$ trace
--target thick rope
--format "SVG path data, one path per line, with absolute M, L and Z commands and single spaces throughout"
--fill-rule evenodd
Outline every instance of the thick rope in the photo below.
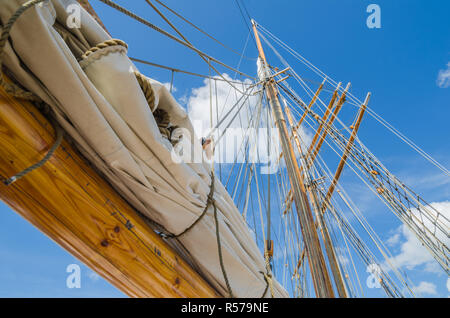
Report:
M 111 46 L 117 46 L 117 45 L 125 47 L 127 50 L 128 46 L 128 45 L 123 41 L 119 39 L 110 39 L 103 42 L 102 42 L 91 48 L 82 55 L 82 59 L 85 59 L 90 55 L 98 51 Z
M 272 299 L 273 297 L 274 299 L 274 292 L 272 276 L 271 272 L 269 256 L 267 250 L 265 253 L 265 261 L 266 269 L 267 273 L 264 274 L 264 277 L 270 289 Z
M 219 224 L 217 214 L 217 208 L 214 202 L 213 203 L 214 213 L 214 217 L 216 225 L 216 236 L 218 248 L 219 260 L 222 272 L 226 285 L 228 292 L 229 299 L 230 298 L 234 298 L 230 283 L 225 269 L 223 258 L 221 243 L 219 227 Z
M 269 283 L 267 274 L 261 271 L 260 272 L 263 276 L 266 283 L 266 286 L 261 297 L 259 298 L 265 298 L 265 296 L 267 292 L 267 291 L 269 288 Z
M 215 176 L 213 172 L 211 174 L 211 180 L 210 191 L 207 200 L 206 205 L 201 215 L 187 228 L 182 232 L 176 235 L 174 234 L 167 234 L 161 233 L 162 238 L 178 238 L 183 235 L 189 231 L 206 215 L 208 209 L 212 204 L 214 211 L 214 217 L 216 225 L 216 235 L 218 250 L 220 267 L 225 281 L 229 297 L 232 298 L 234 297 L 228 277 L 225 269 L 222 251 L 218 218 L 217 215 L 217 208 L 215 204 L 213 196 L 214 196 L 215 186 Z
M 153 113 L 154 112 L 156 108 L 155 101 L 155 95 L 150 82 L 144 75 L 137 71 L 134 71 L 135 76 L 142 90 L 152 112 Z
M 4 49 L 8 40 L 12 26 L 23 13 L 28 9 L 33 6 L 47 0 L 32 0 L 23 4 L 10 18 L 3 28 L 0 38 L 0 86 L 9 94 L 15 97 L 24 99 L 32 101 L 42 101 L 39 97 L 33 93 L 23 89 L 19 86 L 13 83 L 7 82 L 5 78 L 2 70 L 3 62 L 3 57 Z

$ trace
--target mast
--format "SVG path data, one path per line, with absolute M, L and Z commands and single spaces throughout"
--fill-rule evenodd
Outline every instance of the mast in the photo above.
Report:
M 281 144 L 292 189 L 303 238 L 305 246 L 314 287 L 317 297 L 326 298 L 334 297 L 334 292 L 323 254 L 307 195 L 303 178 L 301 174 L 292 144 L 290 140 L 286 123 L 278 97 L 278 92 L 275 81 L 270 75 L 266 58 L 260 40 L 256 26 L 256 22 L 252 19 L 252 24 L 256 42 L 260 57 L 259 61 L 261 62 L 262 74 L 259 71 L 260 80 L 265 81 L 265 90 L 279 133 Z

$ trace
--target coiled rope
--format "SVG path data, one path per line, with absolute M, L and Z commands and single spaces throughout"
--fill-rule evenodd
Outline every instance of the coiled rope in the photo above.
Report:
M 23 4 L 11 17 L 3 28 L 0 38 L 0 86 L 4 89 L 6 93 L 15 97 L 24 99 L 35 102 L 43 102 L 38 96 L 31 92 L 25 90 L 13 83 L 7 82 L 4 76 L 2 68 L 3 60 L 2 61 L 5 46 L 10 34 L 12 27 L 19 17 L 28 9 L 33 6 L 47 0 L 32 0 Z M 26 175 L 32 171 L 41 167 L 50 159 L 56 150 L 61 144 L 63 139 L 64 133 L 63 129 L 56 122 L 51 120 L 56 134 L 56 140 L 45 156 L 38 162 L 25 169 L 13 176 L 2 181 L 4 184 L 8 186 Z
M 113 46 L 119 45 L 124 47 L 127 49 L 128 49 L 128 45 L 123 41 L 119 39 L 110 39 L 103 42 L 102 42 L 91 48 L 82 55 L 82 59 L 86 59 L 87 57 L 93 53 L 108 47 Z

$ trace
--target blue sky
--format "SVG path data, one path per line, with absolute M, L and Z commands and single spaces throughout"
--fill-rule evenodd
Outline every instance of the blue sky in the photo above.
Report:
M 370 104 L 373 109 L 446 167 L 450 167 L 449 126 L 450 87 L 438 87 L 438 73 L 444 74 L 450 59 L 450 24 L 448 17 L 450 2 L 443 0 L 428 1 L 408 0 L 361 1 L 353 0 L 298 0 L 244 0 L 251 16 L 263 26 L 288 44 L 337 81 L 352 82 L 352 93 L 362 100 L 368 91 L 373 92 Z M 1 203 L 0 208 L 0 223 L 3 229 L 0 233 L 0 297 L 119 297 L 123 295 Z M 388 168 L 425 197 L 428 202 L 450 201 L 450 180 L 388 132 L 372 119 L 367 116 L 360 130 L 359 136 Z M 144 59 L 157 63 L 208 75 L 208 66 L 194 53 L 97 1 L 93 0 L 92 4 L 114 38 L 122 39 L 128 43 L 130 56 Z M 241 51 L 249 34 L 235 1 L 211 0 L 166 0 L 165 3 L 234 49 Z M 408 238 L 399 228 L 400 224 L 391 213 L 358 185 L 347 169 L 343 178 L 364 214 L 383 239 L 399 238 L 392 246 L 393 254 L 401 254 L 403 244 L 408 244 Z M 445 297 L 449 296 L 446 274 L 426 268 L 428 262 L 410 267 L 408 275 L 415 284 L 422 287 L 424 296 Z M 238 65 L 239 57 L 219 46 L 176 18 L 172 19 L 197 47 L 232 66 Z M 176 89 L 174 96 L 181 100 L 192 97 L 192 89 L 204 86 L 202 79 L 176 73 L 174 82 Z M 143 0 L 118 2 L 166 30 L 170 29 Z M 73 263 L 82 266 L 82 289 L 66 289 L 66 266 Z M 366 8 L 372 2 L 381 7 L 381 29 L 369 29 L 366 25 Z M 169 71 L 138 65 L 141 72 L 162 82 L 169 82 L 172 75 Z M 255 74 L 255 61 L 244 60 L 240 68 L 248 74 Z M 246 55 L 253 58 L 258 55 L 254 43 L 249 43 Z M 278 65 L 275 55 L 268 53 L 269 62 Z M 382 296 L 374 291 L 368 290 L 368 296 Z M 300 65 L 297 73 L 303 74 Z

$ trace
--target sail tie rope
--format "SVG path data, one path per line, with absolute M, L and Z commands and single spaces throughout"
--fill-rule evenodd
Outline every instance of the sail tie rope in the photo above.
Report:
M 13 176 L 5 180 L 3 180 L 3 183 L 7 186 L 8 186 L 15 182 L 26 175 L 34 170 L 39 168 L 41 167 L 50 159 L 61 144 L 63 139 L 64 133 L 63 129 L 59 125 L 55 123 L 54 126 L 55 127 L 56 139 L 55 141 L 45 156 L 38 162 L 32 165 Z
M 226 285 L 229 297 L 233 299 L 233 294 L 224 265 L 221 243 L 220 236 L 219 225 L 217 215 L 217 208 L 214 201 L 215 181 L 214 173 L 212 171 L 211 176 L 211 180 L 210 191 L 208 195 L 205 207 L 201 215 L 188 227 L 179 234 L 168 234 L 161 232 L 159 236 L 169 239 L 178 238 L 191 230 L 194 226 L 200 222 L 207 212 L 209 207 L 212 205 L 214 210 L 214 215 L 216 226 L 216 234 L 218 249 L 220 266 Z M 142 90 L 151 110 L 154 114 L 156 120 L 157 110 L 155 110 L 155 95 L 151 85 L 147 78 L 139 72 L 135 70 L 134 74 Z M 93 53 L 110 46 L 120 45 L 126 47 L 128 46 L 124 41 L 114 39 L 108 40 L 98 44 L 83 54 L 82 58 L 85 59 Z M 169 120 L 167 113 L 162 113 L 161 116 L 163 116 L 162 120 L 166 119 Z M 163 127 L 159 127 L 161 131 Z
M 210 191 L 207 198 L 206 205 L 203 211 L 199 217 L 188 227 L 180 233 L 178 234 L 167 234 L 163 233 L 159 234 L 164 238 L 178 238 L 183 235 L 185 234 L 193 228 L 204 216 L 207 212 L 208 208 L 212 205 L 215 207 L 214 201 L 213 197 L 215 189 L 214 175 L 212 172 L 211 176 L 211 180 Z
M 215 188 L 215 176 L 213 172 L 211 174 L 211 180 L 210 191 L 207 198 L 206 205 L 202 213 L 192 224 L 179 234 L 172 234 L 160 233 L 161 237 L 170 239 L 174 238 L 178 238 L 183 235 L 189 231 L 207 214 L 208 208 L 212 205 L 214 212 L 214 217 L 216 225 L 216 236 L 218 248 L 219 260 L 221 269 L 226 285 L 229 297 L 232 298 L 234 297 L 232 291 L 231 286 L 229 282 L 228 276 L 225 269 L 223 258 L 221 242 L 220 238 L 219 221 L 218 223 L 217 209 L 214 198 L 213 199 Z
M 9 95 L 38 103 L 40 104 L 42 101 L 38 96 L 31 92 L 25 90 L 16 84 L 7 82 L 4 76 L 2 67 L 3 61 L 2 59 L 6 43 L 9 37 L 12 26 L 25 11 L 33 6 L 47 0 L 31 0 L 20 6 L 10 18 L 3 28 L 0 38 L 0 85 Z M 55 122 L 51 121 L 55 130 L 56 140 L 47 153 L 40 161 L 23 170 L 15 175 L 3 181 L 4 184 L 8 186 L 26 175 L 32 171 L 41 167 L 50 159 L 56 150 L 61 145 L 64 134 L 63 128 Z
M 214 215 L 216 226 L 216 235 L 218 248 L 219 258 L 221 268 L 224 279 L 227 287 L 229 298 L 234 298 L 229 280 L 225 269 L 221 245 L 220 235 L 218 218 L 217 213 L 217 208 L 214 202 L 213 201 Z

